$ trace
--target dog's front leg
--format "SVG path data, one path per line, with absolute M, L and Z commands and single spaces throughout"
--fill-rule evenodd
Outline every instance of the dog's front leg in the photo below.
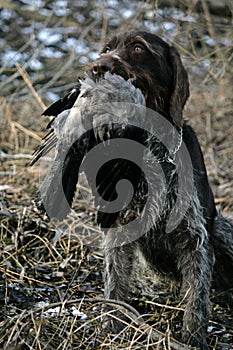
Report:
M 130 289 L 130 280 L 133 266 L 134 250 L 134 243 L 119 247 L 105 248 L 105 269 L 104 273 L 105 295 L 105 299 L 111 299 L 123 301 L 127 301 Z M 112 317 L 110 315 L 105 317 L 104 318 L 104 327 L 110 327 L 117 331 L 123 328 L 124 324 L 121 322 L 119 320 L 123 315 L 120 313 L 114 313 Z M 110 306 L 106 306 L 103 311 L 108 311 L 112 308 Z M 114 316 L 117 316 L 118 321 Z M 122 318 L 125 319 L 125 317 Z
M 113 299 L 117 300 L 126 301 L 129 293 L 131 272 L 132 272 L 134 252 L 133 244 L 131 245 L 128 244 L 120 247 L 108 248 L 105 249 L 105 269 L 104 273 L 105 291 L 105 299 Z
M 182 291 L 186 297 L 186 305 L 183 320 L 183 340 L 193 346 L 195 346 L 199 349 L 204 350 L 208 349 L 206 341 L 206 332 L 209 316 L 209 295 L 212 277 L 214 257 L 212 249 L 207 242 L 206 247 L 204 244 L 194 251 L 186 249 L 184 249 L 179 258 L 179 268 L 182 274 Z

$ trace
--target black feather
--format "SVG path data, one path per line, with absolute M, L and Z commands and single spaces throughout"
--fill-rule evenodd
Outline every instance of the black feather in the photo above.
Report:
M 46 109 L 42 114 L 44 116 L 53 116 L 55 117 L 61 113 L 65 110 L 70 109 L 72 108 L 80 92 L 81 83 L 77 83 L 72 90 L 71 90 L 62 98 L 55 102 Z M 49 128 L 51 124 L 52 123 L 49 123 L 47 128 Z

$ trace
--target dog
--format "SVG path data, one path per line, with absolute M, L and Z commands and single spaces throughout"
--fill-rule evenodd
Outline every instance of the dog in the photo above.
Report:
M 88 79 L 101 84 L 107 79 L 119 76 L 125 81 L 140 90 L 147 108 L 157 113 L 169 123 L 178 137 L 178 146 L 174 144 L 173 155 L 168 155 L 166 149 L 151 133 L 135 126 L 127 126 L 122 129 L 121 125 L 106 124 L 101 130 L 85 129 L 85 134 L 79 142 L 74 143 L 62 161 L 62 184 L 67 202 L 71 205 L 78 179 L 78 168 L 85 154 L 100 142 L 116 137 L 125 138 L 139 142 L 150 149 L 150 153 L 154 153 L 164 173 L 166 185 L 165 206 L 160 213 L 160 193 L 150 218 L 153 223 L 146 232 L 128 243 L 112 246 L 111 228 L 123 226 L 143 212 L 143 207 L 147 199 L 147 184 L 143 172 L 136 166 L 126 164 L 125 158 L 107 162 L 97 177 L 97 188 L 107 202 L 116 198 L 116 183 L 125 177 L 133 184 L 135 192 L 131 203 L 127 208 L 111 213 L 99 210 L 97 216 L 97 221 L 105 231 L 105 267 L 104 278 L 106 298 L 127 301 L 131 288 L 131 274 L 136 252 L 140 251 L 149 265 L 160 275 L 179 281 L 181 286 L 181 295 L 185 296 L 186 303 L 183 320 L 182 338 L 184 342 L 201 349 L 207 349 L 206 332 L 209 316 L 209 296 L 211 287 L 232 288 L 233 246 L 233 225 L 217 212 L 212 191 L 209 184 L 202 153 L 196 134 L 183 118 L 183 108 L 189 96 L 189 86 L 188 75 L 183 65 L 177 49 L 152 33 L 132 31 L 116 35 L 103 47 L 97 60 L 89 64 L 86 73 Z M 35 152 L 32 164 L 57 144 L 64 133 L 63 125 L 73 107 L 81 101 L 80 97 L 87 97 L 92 92 L 82 92 L 82 83 L 77 83 L 71 91 L 44 111 L 43 115 L 54 116 L 49 125 L 52 129 L 46 137 L 44 142 Z M 193 173 L 193 187 L 191 192 L 187 194 L 188 206 L 181 221 L 168 232 L 166 229 L 172 208 L 178 197 L 177 189 L 178 183 L 176 170 L 174 164 L 174 157 L 182 145 L 185 146 L 190 157 Z M 46 197 L 58 204 L 60 200 L 56 195 L 56 187 L 45 185 Z M 160 186 L 160 178 L 151 164 L 156 193 Z M 67 215 L 69 208 L 52 213 L 61 219 Z M 53 166 L 50 176 L 50 185 L 56 177 L 57 168 Z M 184 183 L 179 183 L 179 187 L 185 187 L 188 180 L 184 178 Z M 62 152 L 63 144 L 59 144 L 58 151 Z M 57 122 L 59 132 L 54 134 Z M 120 325 L 115 322 L 115 330 Z M 148 154 L 147 164 L 150 159 Z

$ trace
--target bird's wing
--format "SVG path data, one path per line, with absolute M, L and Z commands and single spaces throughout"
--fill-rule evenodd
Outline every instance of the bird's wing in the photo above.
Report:
M 35 164 L 42 156 L 46 155 L 49 151 L 55 147 L 57 142 L 57 138 L 54 132 L 53 126 L 54 122 L 57 117 L 62 115 L 63 119 L 65 120 L 70 111 L 79 95 L 80 89 L 81 84 L 79 83 L 74 86 L 74 88 L 70 91 L 62 98 L 55 102 L 51 105 L 44 111 L 43 110 L 42 116 L 48 116 L 53 117 L 46 127 L 51 130 L 43 137 L 42 142 L 38 147 L 33 154 L 33 158 L 30 164 L 31 165 Z
M 42 183 L 40 187 L 39 194 L 38 206 L 46 211 L 49 217 L 55 217 L 62 220 L 68 214 L 75 192 L 79 174 L 78 170 L 83 158 L 83 148 L 90 137 L 90 135 L 84 135 L 84 138 L 79 141 L 79 144 L 74 145 L 68 152 L 62 137 L 57 138 L 57 133 L 62 134 L 64 131 L 64 126 L 80 93 L 81 82 L 79 83 L 61 99 L 49 106 L 42 114 L 44 116 L 49 116 L 53 117 L 46 128 L 51 130 L 43 137 L 41 145 L 35 150 L 30 166 L 31 165 L 35 164 L 41 157 L 45 155 L 51 150 L 56 147 L 56 153 L 55 158 L 49 171 Z

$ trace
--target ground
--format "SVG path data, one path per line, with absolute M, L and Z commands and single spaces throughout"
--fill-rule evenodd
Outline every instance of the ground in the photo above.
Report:
M 2 63 L 0 87 L 2 91 L 0 117 L 1 160 L 0 181 L 0 278 L 0 345 L 4 349 L 113 349 L 118 348 L 129 349 L 156 348 L 155 343 L 159 340 L 161 348 L 170 348 L 182 349 L 172 338 L 180 339 L 182 312 L 178 299 L 162 289 L 155 290 L 154 299 L 147 295 L 135 296 L 131 306 L 123 305 L 134 320 L 140 314 L 144 315 L 145 324 L 130 326 L 122 334 L 114 336 L 110 334 L 104 337 L 99 331 L 101 307 L 103 303 L 102 258 L 101 250 L 84 245 L 77 235 L 68 230 L 62 230 L 60 225 L 51 221 L 36 208 L 34 200 L 41 180 L 41 169 L 40 165 L 29 167 L 31 155 L 45 131 L 47 119 L 40 116 L 42 110 L 58 96 L 62 96 L 84 69 L 85 56 L 89 62 L 105 37 L 119 27 L 124 30 L 134 26 L 151 30 L 176 43 L 189 74 L 191 95 L 185 109 L 185 119 L 194 127 L 201 144 L 211 185 L 215 195 L 216 204 L 223 215 L 233 217 L 233 137 L 232 95 L 233 72 L 232 68 L 233 44 L 231 17 L 212 16 L 204 5 L 201 13 L 196 13 L 194 7 L 183 10 L 168 8 L 158 9 L 155 4 L 132 2 L 130 9 L 128 2 L 123 2 L 119 8 L 113 4 L 103 9 L 103 13 L 91 3 L 76 5 L 71 2 L 61 9 L 68 12 L 62 17 L 56 7 L 57 2 L 46 2 L 45 8 L 50 14 L 28 6 L 24 0 L 21 7 L 8 9 L 4 2 L 1 24 L 3 29 L 7 26 L 2 48 L 2 58 L 11 49 L 19 53 L 17 62 L 12 58 Z M 211 349 L 230 349 L 233 342 L 233 320 L 231 291 L 218 295 L 212 290 L 212 308 L 208 331 L 208 343 Z M 79 216 L 78 229 L 92 232 L 96 229 L 94 212 L 86 206 L 83 199 L 77 198 L 75 209 Z M 84 50 L 77 52 L 67 46 L 68 38 L 76 39 L 75 46 L 83 42 Z M 57 52 L 63 51 L 63 55 L 48 56 L 48 48 Z M 39 69 L 32 65 L 32 58 L 42 64 Z M 47 39 L 60 33 L 60 37 L 52 42 Z M 29 35 L 25 28 L 33 28 L 34 33 Z M 46 35 L 41 29 L 48 29 Z M 187 16 L 193 16 L 193 21 Z

